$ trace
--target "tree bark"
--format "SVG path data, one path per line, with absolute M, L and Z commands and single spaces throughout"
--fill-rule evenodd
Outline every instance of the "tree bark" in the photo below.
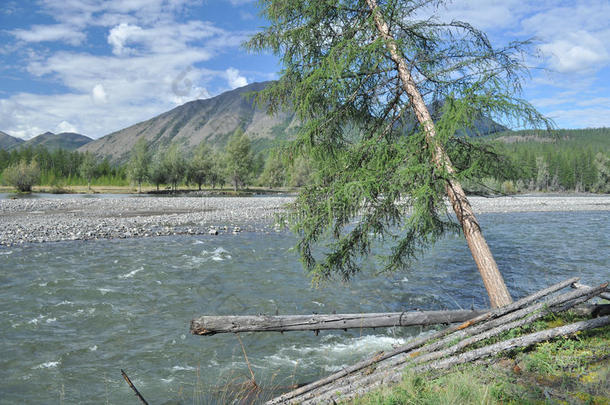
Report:
M 451 177 L 455 172 L 449 157 L 441 146 L 436 140 L 436 129 L 428 109 L 415 83 L 403 57 L 401 56 L 377 5 L 376 0 L 366 0 L 371 11 L 378 31 L 385 41 L 391 57 L 396 66 L 402 86 L 408 96 L 418 121 L 424 129 L 428 146 L 433 152 L 434 164 L 440 169 L 448 173 L 450 177 L 447 180 L 446 191 L 453 208 L 461 225 L 467 242 L 482 278 L 490 299 L 491 306 L 495 308 L 510 304 L 512 300 L 492 254 L 482 234 L 481 229 L 470 204 L 459 182 Z
M 424 325 L 463 322 L 487 312 L 488 311 L 453 310 L 451 311 L 421 311 L 390 313 L 313 315 L 253 316 L 204 316 L 191 320 L 191 333 L 198 335 L 207 336 L 219 333 L 257 332 L 272 331 L 300 331 L 309 330 L 313 331 L 339 329 L 368 328 L 403 326 Z

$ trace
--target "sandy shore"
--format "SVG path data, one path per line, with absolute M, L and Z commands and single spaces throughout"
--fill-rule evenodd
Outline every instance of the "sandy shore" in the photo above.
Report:
M 140 237 L 181 234 L 207 234 L 212 227 L 221 232 L 234 232 L 237 226 L 241 231 L 272 231 L 275 214 L 281 211 L 284 205 L 293 201 L 293 197 L 226 197 L 173 197 L 125 197 L 121 198 L 81 198 L 0 200 L 0 245 L 6 246 L 30 242 Z M 526 196 L 492 198 L 472 197 L 471 201 L 476 213 L 488 213 L 554 211 L 584 211 L 599 210 L 610 211 L 610 196 L 551 196 Z

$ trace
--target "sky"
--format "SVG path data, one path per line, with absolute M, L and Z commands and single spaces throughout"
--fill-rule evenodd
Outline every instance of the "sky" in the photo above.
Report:
M 256 1 L 249 0 L 0 0 L 0 130 L 14 136 L 28 139 L 44 132 L 75 132 L 97 138 L 153 117 L 191 100 L 208 98 L 249 83 L 274 79 L 281 68 L 275 55 L 247 53 L 240 44 L 267 23 L 259 16 Z M 527 61 L 532 76 L 525 84 L 522 96 L 562 128 L 610 127 L 610 2 L 606 0 L 501 0 L 457 0 L 439 11 L 441 18 L 463 20 L 486 32 L 494 45 L 501 46 L 513 40 L 534 39 L 535 45 Z

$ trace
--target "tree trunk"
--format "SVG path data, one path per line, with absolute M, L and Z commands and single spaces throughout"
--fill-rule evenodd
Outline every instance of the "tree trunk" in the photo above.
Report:
M 455 172 L 449 157 L 441 146 L 436 140 L 436 129 L 430 114 L 405 62 L 398 50 L 394 39 L 390 34 L 389 29 L 383 18 L 375 0 L 366 0 L 373 15 L 376 26 L 381 36 L 386 42 L 391 58 L 395 64 L 403 87 L 409 98 L 418 121 L 424 129 L 428 146 L 432 151 L 435 165 L 440 169 L 447 172 L 450 176 L 447 180 L 446 191 L 453 208 L 461 225 L 470 250 L 479 270 L 490 299 L 491 306 L 495 308 L 510 304 L 512 300 L 492 254 L 482 234 L 480 227 L 469 202 L 459 182 L 451 177 Z
M 422 311 L 386 313 L 314 315 L 238 316 L 203 316 L 192 320 L 190 329 L 193 334 L 205 336 L 221 333 L 284 331 L 300 331 L 309 330 L 314 331 L 339 329 L 391 327 L 400 326 L 426 325 L 463 322 L 488 312 L 477 310 L 451 310 L 447 311 Z

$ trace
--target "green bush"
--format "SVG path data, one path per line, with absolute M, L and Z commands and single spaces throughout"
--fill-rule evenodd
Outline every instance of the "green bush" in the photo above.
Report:
M 33 185 L 40 183 L 40 169 L 38 163 L 34 160 L 29 163 L 22 159 L 21 161 L 6 168 L 3 173 L 3 180 L 9 185 L 14 187 L 21 192 L 30 192 Z

